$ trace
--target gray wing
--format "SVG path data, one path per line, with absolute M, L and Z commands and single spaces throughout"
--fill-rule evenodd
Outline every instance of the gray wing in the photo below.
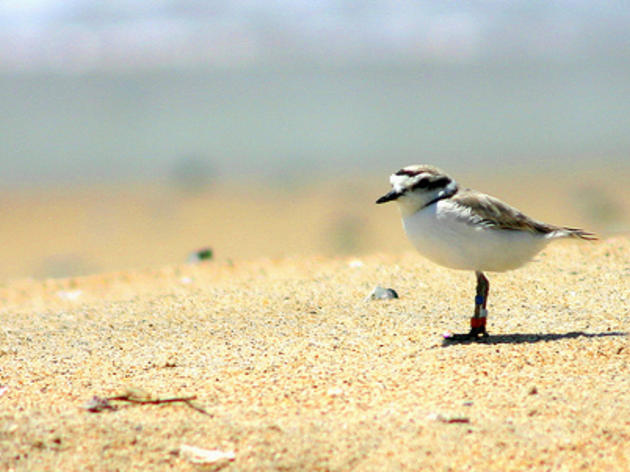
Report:
M 466 209 L 471 223 L 480 224 L 486 227 L 496 229 L 526 231 L 541 234 L 547 234 L 565 229 L 532 219 L 515 208 L 494 197 L 468 189 L 463 189 L 450 199 L 459 206 Z

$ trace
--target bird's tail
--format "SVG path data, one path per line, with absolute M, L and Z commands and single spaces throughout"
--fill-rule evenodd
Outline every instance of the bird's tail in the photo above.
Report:
M 564 237 L 573 238 L 591 241 L 594 241 L 599 239 L 594 233 L 588 232 L 578 228 L 561 227 L 557 232 L 559 237 Z

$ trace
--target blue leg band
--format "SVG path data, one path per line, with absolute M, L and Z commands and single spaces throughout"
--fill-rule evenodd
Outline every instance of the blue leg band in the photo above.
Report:
M 475 304 L 477 305 L 481 305 L 484 303 L 485 297 L 481 295 L 476 295 L 475 298 Z

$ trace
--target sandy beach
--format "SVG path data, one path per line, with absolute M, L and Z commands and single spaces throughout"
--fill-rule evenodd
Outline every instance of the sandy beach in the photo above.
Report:
M 402 470 L 590 470 L 622 471 L 630 469 L 630 240 L 618 237 L 591 244 L 563 243 L 552 245 L 522 270 L 490 275 L 489 336 L 484 343 L 444 345 L 441 336 L 446 331 L 466 331 L 472 307 L 474 275 L 437 267 L 413 253 L 351 257 L 316 257 L 222 261 L 59 279 L 13 281 L 0 286 L 0 467 L 4 470 Z M 129 394 L 151 400 L 193 396 L 195 401 L 149 404 L 112 400 L 101 411 L 89 412 L 90 401 Z M 193 464 L 185 446 L 234 453 L 234 459 L 209 465 Z M 396 289 L 400 299 L 365 301 L 376 284 Z

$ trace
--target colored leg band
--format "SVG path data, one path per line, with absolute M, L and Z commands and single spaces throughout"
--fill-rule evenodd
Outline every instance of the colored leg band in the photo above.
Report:
M 474 329 L 478 328 L 482 328 L 486 326 L 486 317 L 472 317 L 470 321 L 471 327 L 472 328 Z
M 475 304 L 478 305 L 483 305 L 484 301 L 485 301 L 485 297 L 482 295 L 476 295 L 475 298 Z

